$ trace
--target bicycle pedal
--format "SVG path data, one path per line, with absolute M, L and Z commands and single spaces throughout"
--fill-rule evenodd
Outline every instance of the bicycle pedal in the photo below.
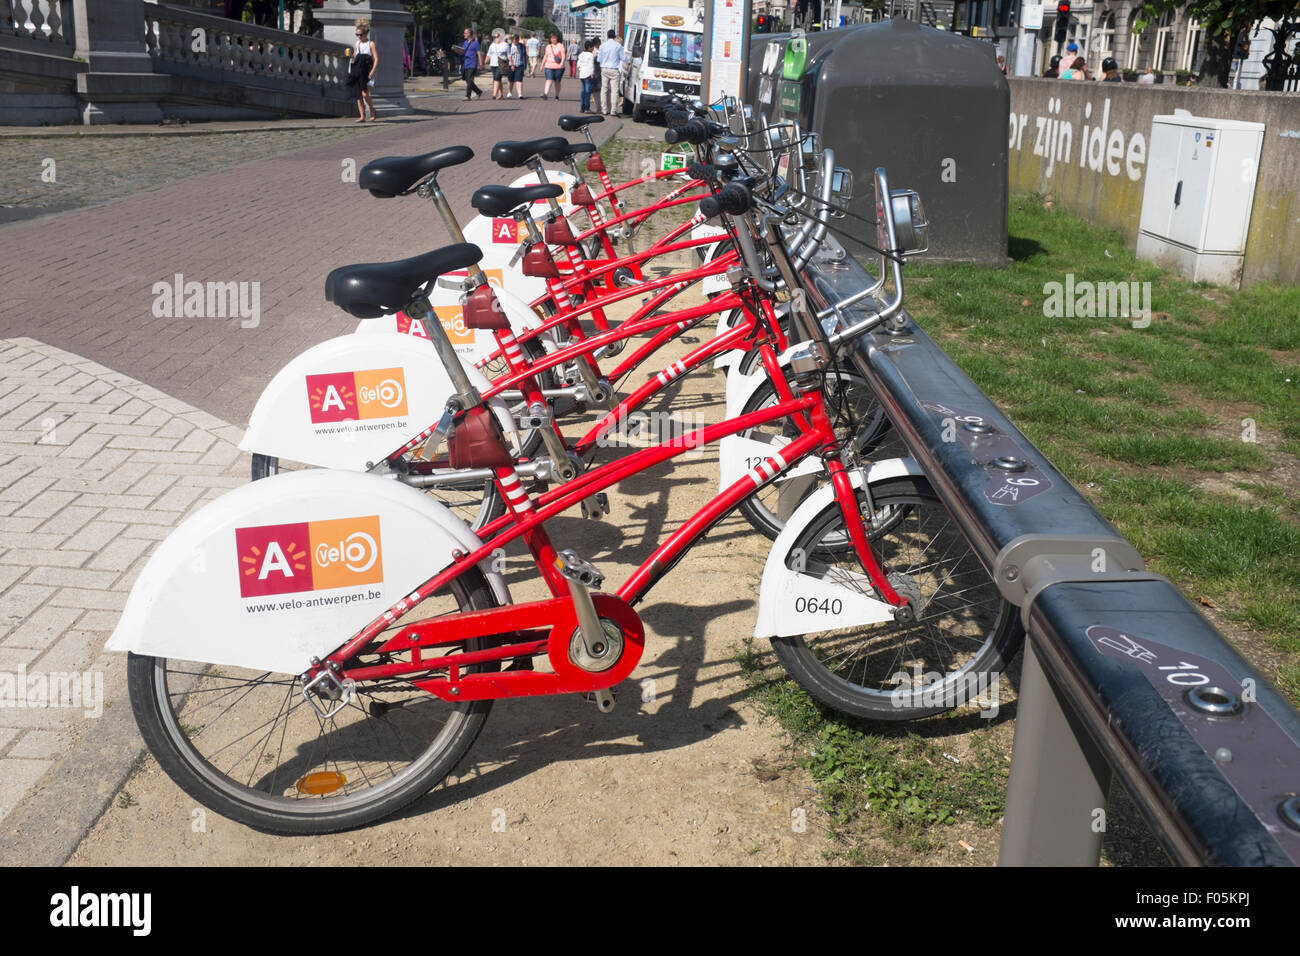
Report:
M 581 500 L 583 517 L 598 519 L 610 513 L 610 506 L 608 496 L 604 491 Z
M 598 589 L 603 585 L 604 575 L 592 564 L 572 550 L 567 549 L 556 554 L 555 567 L 566 580 L 574 582 L 586 588 Z
M 616 699 L 614 693 L 609 689 L 602 689 L 584 694 L 585 699 L 595 704 L 599 712 L 608 714 L 614 710 L 616 703 Z

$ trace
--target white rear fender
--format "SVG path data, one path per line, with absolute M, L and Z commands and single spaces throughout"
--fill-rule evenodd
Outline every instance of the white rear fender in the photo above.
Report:
M 315 466 L 364 471 L 368 462 L 379 461 L 439 420 L 454 389 L 430 342 L 393 332 L 368 335 L 346 335 L 318 344 L 293 359 L 271 381 L 258 399 L 240 449 Z M 490 403 L 516 451 L 521 440 L 507 406 L 497 399 Z M 487 379 L 474 368 L 466 368 L 472 383 L 481 390 L 488 387 Z
M 121 620 L 106 646 L 110 650 L 287 673 L 301 673 L 313 658 L 327 655 L 453 560 L 452 550 L 471 551 L 481 544 L 464 522 L 422 492 L 378 476 L 323 470 L 281 474 L 233 490 L 192 515 L 164 540 L 146 565 L 129 596 Z M 499 602 L 511 600 L 499 574 L 481 566 Z
M 774 542 L 765 565 L 760 589 L 758 613 L 754 637 L 790 636 L 893 620 L 893 607 L 875 597 L 868 578 L 860 571 L 854 574 L 842 568 L 829 569 L 810 556 L 794 554 L 794 543 L 826 508 L 835 506 L 834 488 L 828 483 L 812 494 L 795 510 Z M 923 473 L 912 458 L 902 458 L 870 463 L 865 478 L 859 470 L 850 470 L 849 475 L 855 488 L 904 475 L 918 476 Z

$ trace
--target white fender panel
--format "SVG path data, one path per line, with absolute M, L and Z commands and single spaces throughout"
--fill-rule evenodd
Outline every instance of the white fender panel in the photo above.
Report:
M 706 277 L 701 283 L 701 290 L 706 296 L 715 292 L 724 292 L 729 290 L 730 286 L 724 275 Z M 698 239 L 710 235 L 726 236 L 726 230 L 706 223 L 702 223 L 692 228 L 689 236 L 693 239 Z M 721 243 L 714 243 L 705 247 L 705 262 L 710 261 L 716 253 Z
M 811 495 L 795 511 L 774 543 L 766 562 L 761 583 L 754 637 L 789 636 L 893 620 L 893 608 L 885 602 L 869 597 L 870 587 L 865 587 L 867 594 L 817 574 L 815 565 L 797 572 L 786 565 L 795 542 L 817 515 L 834 502 L 834 488 L 828 483 Z M 893 477 L 923 474 L 913 458 L 901 458 L 874 462 L 868 467 L 865 481 L 870 484 Z M 863 487 L 864 477 L 860 471 L 852 470 L 848 473 L 855 488 Z M 837 568 L 837 577 L 844 578 L 845 574 Z
M 239 448 L 313 466 L 364 471 L 368 462 L 380 460 L 440 419 L 453 389 L 448 376 L 430 342 L 394 332 L 365 335 L 345 335 L 323 342 L 298 355 L 273 378 L 258 400 Z M 494 399 L 492 407 L 516 450 L 521 446 L 517 429 L 504 403 Z M 472 382 L 480 389 L 489 387 L 485 376 L 471 367 L 466 369 Z
M 295 674 L 307 669 L 312 656 L 323 657 L 452 561 L 452 549 L 470 551 L 481 544 L 464 522 L 425 494 L 394 481 L 370 475 L 324 470 L 280 474 L 233 490 L 192 515 L 164 540 L 146 565 L 129 596 L 121 620 L 105 648 L 111 650 Z M 499 600 L 510 602 L 504 581 L 486 565 L 481 566 Z
M 467 365 L 476 365 L 498 349 L 492 330 L 468 330 L 463 322 L 462 292 L 437 286 L 429 297 L 430 303 L 457 353 Z M 505 273 L 501 268 L 484 270 L 516 337 L 542 324 L 542 319 L 517 295 L 503 287 Z M 396 333 L 427 341 L 423 326 L 402 313 L 394 313 L 375 319 L 360 320 L 355 334 Z M 464 270 L 447 274 L 452 278 L 464 277 L 468 274 Z M 543 333 L 543 338 L 549 337 L 551 333 Z
M 722 438 L 719 444 L 719 490 L 725 489 L 770 456 L 782 452 L 792 439 L 771 434 L 760 433 L 754 437 L 732 435 Z M 815 455 L 807 455 L 804 459 L 775 479 L 775 484 L 780 484 L 795 477 L 823 472 L 822 461 Z

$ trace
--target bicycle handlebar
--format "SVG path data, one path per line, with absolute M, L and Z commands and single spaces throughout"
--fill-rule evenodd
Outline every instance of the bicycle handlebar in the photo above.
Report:
M 739 182 L 732 182 L 723 187 L 719 192 L 701 200 L 699 209 L 706 218 L 713 218 L 724 212 L 733 215 L 742 215 L 752 207 L 753 201 L 750 191 L 745 185 Z

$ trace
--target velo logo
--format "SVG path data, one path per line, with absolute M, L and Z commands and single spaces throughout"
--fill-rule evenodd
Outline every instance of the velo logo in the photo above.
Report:
M 434 306 L 434 311 L 453 345 L 473 344 L 475 340 L 475 331 L 467 327 L 464 321 L 463 308 L 459 305 L 447 305 L 445 306 Z
M 241 597 L 251 597 L 338 588 L 383 582 L 379 517 L 371 516 L 235 529 Z
M 306 385 L 311 423 L 318 424 L 351 420 L 398 417 L 407 415 L 406 388 L 403 368 L 389 368 L 363 371 L 306 375 Z

